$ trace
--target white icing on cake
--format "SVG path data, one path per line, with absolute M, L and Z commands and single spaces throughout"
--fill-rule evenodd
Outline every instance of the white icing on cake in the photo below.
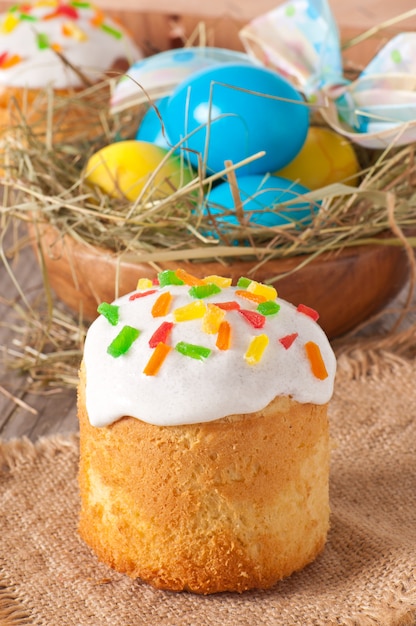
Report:
M 147 342 L 163 321 L 174 322 L 173 310 L 196 300 L 189 295 L 190 286 L 170 286 L 153 288 L 156 292 L 131 301 L 128 294 L 114 302 L 119 306 L 119 321 L 113 326 L 102 314 L 93 322 L 87 334 L 84 352 L 84 362 L 86 369 L 86 407 L 91 424 L 98 427 L 107 425 L 126 415 L 157 425 L 163 426 L 196 423 L 215 420 L 233 414 L 254 412 L 262 409 L 277 396 L 286 395 L 301 403 L 326 404 L 332 396 L 336 365 L 335 357 L 325 333 L 313 319 L 282 299 L 274 299 L 280 306 L 279 313 L 266 317 L 264 327 L 256 329 L 236 310 L 227 311 L 225 317 L 232 329 L 230 349 L 220 351 L 216 346 L 217 335 L 202 332 L 200 319 L 175 323 L 167 342 L 172 348 L 156 375 L 145 375 L 143 371 L 153 351 Z M 107 348 L 125 324 L 140 330 L 140 335 L 125 354 L 117 357 L 108 354 Z M 227 287 L 219 293 L 200 300 L 206 304 L 236 300 L 243 309 L 255 311 L 257 305 L 235 295 L 236 287 Z M 244 357 L 251 339 L 258 334 L 267 334 L 269 342 L 260 361 L 255 364 L 248 364 Z M 312 341 L 318 345 L 328 375 L 322 380 L 313 374 L 304 344 Z M 197 360 L 179 353 L 174 347 L 181 341 L 206 347 L 212 350 L 205 360 Z M 170 292 L 173 296 L 170 312 L 164 317 L 153 317 L 150 309 L 163 292 Z M 278 339 L 298 332 L 292 345 L 286 349 Z
M 56 89 L 86 86 L 80 77 L 68 64 L 64 63 L 55 51 L 59 52 L 71 65 L 79 70 L 91 83 L 96 83 L 103 78 L 104 74 L 119 59 L 125 59 L 129 64 L 142 56 L 132 39 L 122 26 L 103 13 L 99 7 L 87 2 L 48 0 L 40 0 L 32 3 L 23 3 L 15 5 L 0 17 L 0 86 L 11 87 L 33 88 L 37 89 L 51 86 Z

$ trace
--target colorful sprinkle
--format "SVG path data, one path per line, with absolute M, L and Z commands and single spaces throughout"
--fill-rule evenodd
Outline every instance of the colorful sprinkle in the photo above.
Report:
M 137 283 L 137 285 L 136 289 L 139 290 L 145 290 L 150 289 L 154 286 L 153 285 L 152 281 L 148 278 L 140 278 Z
M 62 27 L 62 32 L 64 36 L 71 37 L 77 41 L 81 42 L 88 40 L 88 36 L 80 27 L 75 24 L 71 22 L 66 22 Z
M 220 326 L 225 316 L 226 312 L 222 309 L 211 303 L 209 303 L 205 314 L 202 320 L 202 331 L 208 334 L 217 334 Z
M 205 315 L 206 309 L 206 304 L 200 300 L 197 300 L 174 310 L 173 313 L 174 320 L 177 322 L 181 322 L 190 321 L 196 319 L 201 318 Z
M 205 283 L 200 279 L 180 268 L 176 270 L 176 274 L 178 278 L 182 280 L 187 286 L 201 285 Z
M 92 26 L 99 27 L 103 24 L 104 20 L 104 12 L 97 8 L 99 7 L 94 7 L 95 9 L 95 13 L 93 17 L 92 17 L 90 21 Z
M 254 365 L 260 362 L 263 356 L 265 350 L 269 342 L 269 337 L 265 334 L 261 334 L 252 338 L 250 342 L 249 346 L 244 356 L 244 358 L 249 365 Z
M 310 341 L 305 344 L 306 353 L 310 363 L 312 372 L 315 377 L 321 380 L 328 378 L 328 373 L 323 360 L 319 346 L 313 341 Z
M 266 285 L 262 283 L 259 283 L 255 281 L 251 281 L 247 287 L 247 291 L 256 295 L 263 296 L 265 300 L 273 300 L 277 298 L 277 290 L 272 286 Z
M 0 68 L 5 69 L 9 68 L 15 65 L 16 65 L 22 61 L 22 57 L 18 55 L 13 55 L 9 56 L 7 52 L 6 52 L 0 56 Z
M 203 283 L 210 283 L 215 284 L 219 287 L 222 288 L 226 288 L 230 287 L 232 283 L 232 279 L 230 278 L 220 276 L 216 275 L 210 275 L 203 278 Z
M 252 293 L 247 290 L 237 290 L 236 289 L 235 294 L 237 297 L 241 297 L 245 299 L 255 303 L 258 304 L 267 300 L 264 296 Z
M 252 281 L 249 279 L 245 277 L 240 277 L 237 282 L 237 287 L 246 289 Z
M 262 314 L 266 316 L 269 316 L 277 314 L 281 308 L 279 304 L 273 300 L 267 300 L 267 301 L 260 303 L 257 308 L 257 311 Z
M 151 312 L 153 317 L 162 317 L 168 314 L 172 300 L 172 296 L 170 292 L 165 292 L 160 295 L 155 302 L 152 308 Z
M 243 309 L 238 309 L 238 313 L 255 328 L 263 328 L 267 318 L 263 315 L 254 311 Z
M 37 33 L 36 35 L 36 39 L 38 47 L 41 50 L 48 49 L 50 44 L 49 43 L 49 39 L 47 35 L 43 33 Z
M 183 285 L 184 281 L 179 278 L 174 270 L 164 270 L 158 274 L 159 283 L 161 287 L 172 285 Z
M 107 353 L 116 358 L 126 353 L 139 336 L 141 332 L 137 329 L 126 324 L 119 333 L 107 348 Z
M 314 309 L 303 304 L 299 304 L 296 310 L 310 317 L 316 322 L 319 318 L 319 313 Z
M 119 306 L 107 303 L 108 302 L 103 302 L 98 306 L 97 311 L 100 315 L 104 316 L 109 322 L 113 326 L 117 325 L 119 318 Z
M 157 374 L 164 361 L 172 348 L 164 343 L 160 341 L 155 348 L 150 358 L 143 371 L 144 374 L 148 376 L 153 376 Z
M 19 24 L 19 20 L 11 13 L 10 13 L 5 16 L 0 28 L 0 33 L 8 34 L 12 32 L 17 26 Z
M 225 302 L 216 302 L 215 305 L 220 308 L 226 310 L 226 311 L 237 310 L 241 308 L 239 303 L 235 301 L 229 301 Z
M 158 327 L 149 340 L 149 347 L 154 348 L 161 342 L 166 344 L 169 336 L 171 332 L 174 325 L 172 322 L 165 321 Z
M 231 327 L 228 321 L 225 320 L 221 322 L 219 327 L 218 332 L 216 343 L 216 347 L 220 350 L 224 351 L 229 349 L 231 344 Z
M 221 288 L 217 285 L 213 283 L 208 284 L 196 285 L 191 287 L 189 291 L 189 295 L 194 298 L 199 298 L 199 299 L 208 297 L 216 294 L 221 292 Z
M 157 292 L 156 291 L 154 288 L 153 290 L 151 290 L 143 292 L 137 292 L 129 296 L 129 301 L 133 301 L 140 298 L 148 296 Z
M 210 355 L 211 351 L 210 349 L 203 346 L 196 345 L 181 341 L 175 347 L 176 350 L 183 355 L 199 360 L 204 360 Z
M 35 17 L 35 16 L 27 14 L 22 13 L 20 17 L 21 20 L 24 21 L 31 22 L 35 22 L 39 20 Z
M 298 333 L 294 333 L 290 334 L 283 337 L 279 339 L 279 341 L 283 346 L 286 350 L 289 349 L 294 342 L 298 336 Z
M 75 7 L 78 8 L 91 8 L 91 3 L 87 2 L 78 1 L 76 0 L 72 0 L 71 4 Z
M 56 10 L 44 16 L 44 20 L 50 20 L 59 17 L 67 17 L 73 20 L 78 20 L 79 15 L 75 7 L 68 5 L 61 4 L 57 6 Z
M 108 34 L 112 35 L 114 38 L 118 39 L 122 39 L 122 32 L 104 23 L 100 25 L 100 26 L 101 29 Z

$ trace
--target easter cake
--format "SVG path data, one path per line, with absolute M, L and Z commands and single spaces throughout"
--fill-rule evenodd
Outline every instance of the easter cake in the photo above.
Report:
M 140 52 L 125 28 L 107 15 L 98 7 L 91 3 L 72 0 L 36 0 L 32 2 L 15 4 L 0 16 L 0 128 L 10 123 L 10 103 L 16 102 L 18 108 L 26 109 L 29 104 L 35 109 L 40 109 L 39 93 L 50 88 L 57 94 L 63 95 L 73 93 L 99 83 L 110 73 L 122 74 L 132 61 L 141 56 Z M 26 114 L 34 112 L 29 109 Z
M 80 535 L 99 558 L 113 568 L 165 590 L 185 590 L 205 594 L 268 587 L 314 560 L 324 547 L 329 525 L 329 441 L 327 407 L 333 391 L 336 361 L 328 340 L 317 322 L 318 313 L 304 305 L 294 306 L 277 297 L 275 288 L 243 278 L 233 287 L 230 280 L 216 275 L 199 280 L 182 270 L 164 270 L 155 281 L 140 279 L 136 291 L 98 308 L 100 314 L 87 332 L 78 393 L 78 408 L 80 427 Z

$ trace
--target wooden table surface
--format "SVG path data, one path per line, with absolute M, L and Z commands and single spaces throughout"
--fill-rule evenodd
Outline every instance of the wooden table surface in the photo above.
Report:
M 9 369 L 0 354 L 0 437 L 7 439 L 26 436 L 33 440 L 47 434 L 73 432 L 77 430 L 76 405 L 76 393 L 73 389 L 55 390 L 48 390 L 38 393 L 27 392 L 28 384 L 27 377 L 16 371 Z M 0 350 L 6 346 L 13 350 L 13 342 L 18 335 L 11 324 L 22 323 L 8 303 L 19 299 L 18 292 L 3 262 L 0 259 Z M 43 288 L 41 274 L 32 249 L 27 246 L 16 258 L 10 260 L 14 276 L 23 291 L 32 297 Z M 8 230 L 3 247 L 7 252 L 12 242 L 11 234 Z

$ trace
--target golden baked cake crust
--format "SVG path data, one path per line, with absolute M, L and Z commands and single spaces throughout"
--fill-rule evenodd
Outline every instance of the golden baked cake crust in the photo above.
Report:
M 152 425 L 131 417 L 124 417 L 103 429 L 90 426 L 85 404 L 85 368 L 81 367 L 78 397 L 81 444 L 79 477 L 81 497 L 80 534 L 102 561 L 119 571 L 144 580 L 161 589 L 186 590 L 202 594 L 270 587 L 282 578 L 312 562 L 324 547 L 329 525 L 328 477 L 329 473 L 329 442 L 327 405 L 301 404 L 285 396 L 277 397 L 264 410 L 245 415 L 237 415 L 204 423 L 164 427 Z

